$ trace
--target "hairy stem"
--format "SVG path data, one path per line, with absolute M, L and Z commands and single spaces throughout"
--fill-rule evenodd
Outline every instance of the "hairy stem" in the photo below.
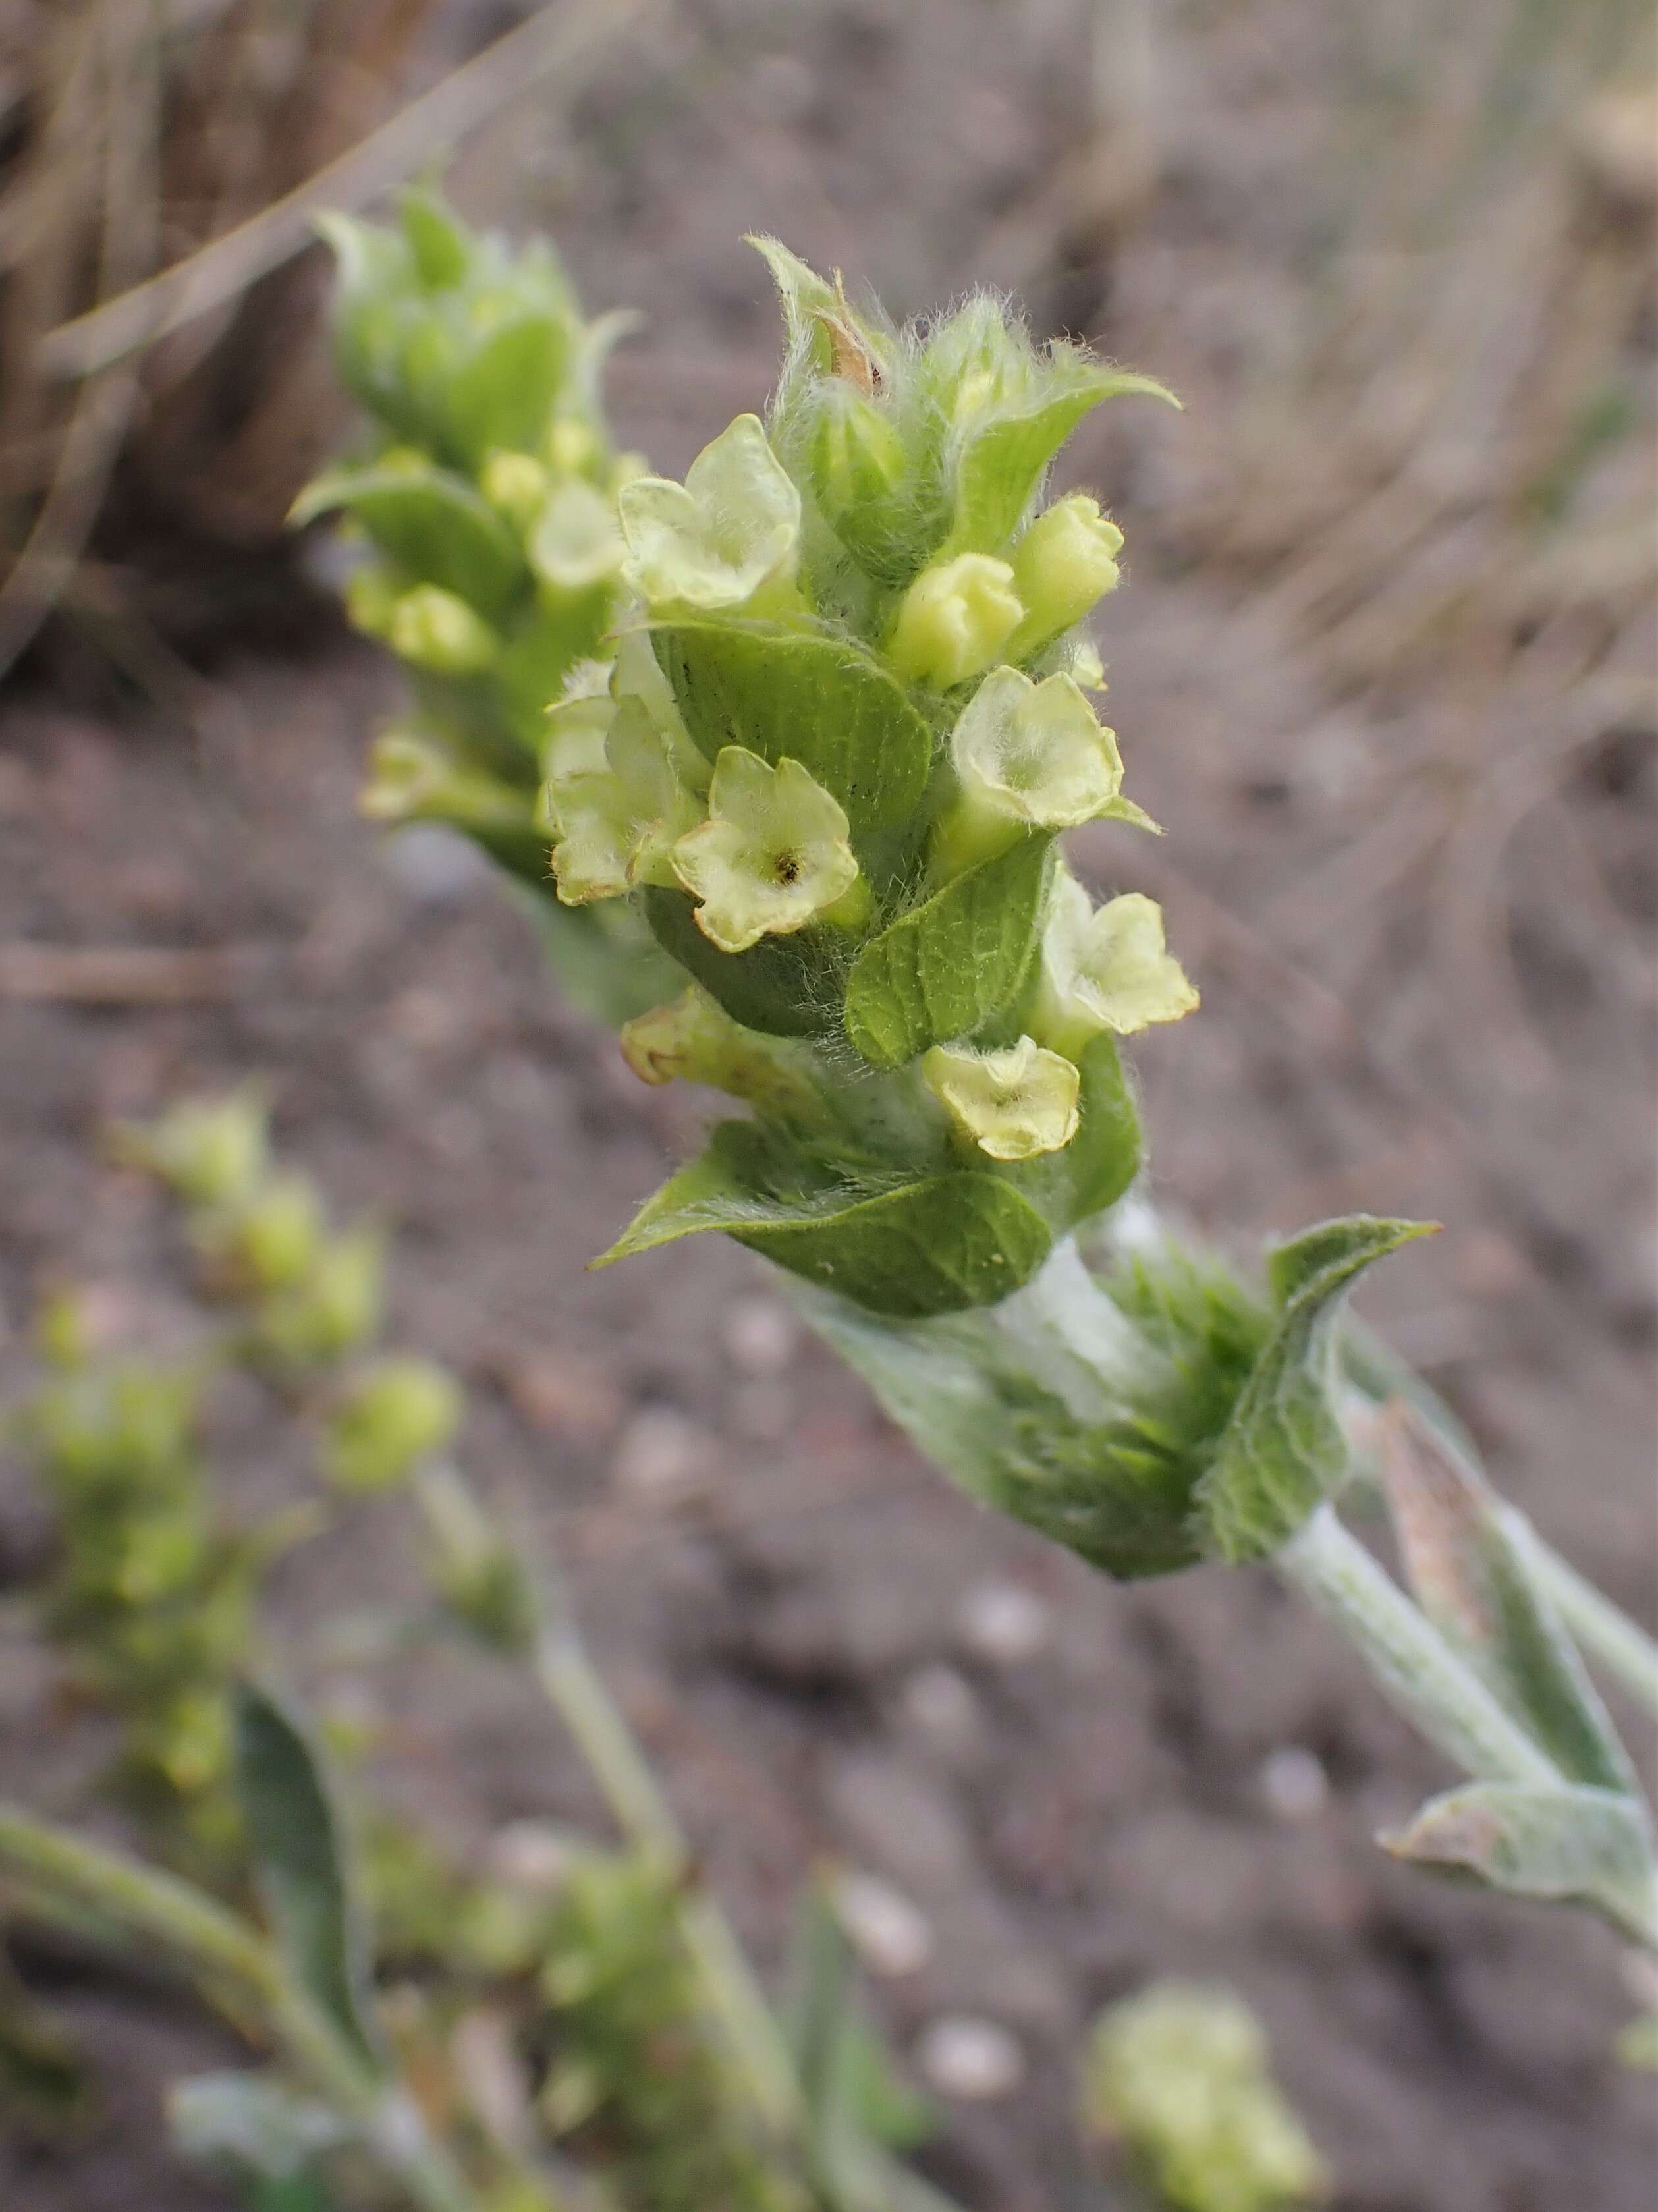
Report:
M 1510 1505 L 1501 1508 L 1503 1522 L 1536 1581 L 1587 1657 L 1595 1661 L 1652 1714 L 1658 1715 L 1658 1643 L 1540 1538 L 1527 1517 Z
M 535 1640 L 532 1662 L 537 1680 L 570 1731 L 619 1828 L 634 1845 L 680 1868 L 690 1863 L 689 1844 L 641 1748 L 592 1662 L 579 1632 L 566 1616 L 543 1628 Z M 701 1975 L 706 1992 L 763 2116 L 784 2136 L 799 2134 L 803 2117 L 799 2088 L 780 2030 L 727 1919 L 701 1888 L 688 1893 L 679 1907 L 682 1932 Z
M 1547 1787 L 1561 1785 L 1559 1771 L 1445 1641 L 1409 1597 L 1326 1504 L 1274 1556 L 1278 1572 L 1355 1646 L 1389 1700 L 1468 1774 L 1480 1779 Z

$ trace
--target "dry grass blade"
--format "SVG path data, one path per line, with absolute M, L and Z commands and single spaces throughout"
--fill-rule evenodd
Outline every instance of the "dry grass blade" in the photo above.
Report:
M 0 1000 L 94 1005 L 165 1005 L 229 1000 L 240 994 L 263 957 L 257 948 L 176 948 L 127 946 L 77 947 L 16 942 L 0 945 Z
M 435 153 L 530 85 L 556 70 L 568 91 L 622 31 L 634 27 L 647 11 L 648 0 L 561 0 L 507 33 L 366 138 L 254 217 L 208 245 L 185 262 L 47 334 L 37 356 L 44 373 L 64 380 L 82 377 L 108 366 L 234 296 L 309 242 L 314 217 L 325 209 L 358 206 L 432 160 Z

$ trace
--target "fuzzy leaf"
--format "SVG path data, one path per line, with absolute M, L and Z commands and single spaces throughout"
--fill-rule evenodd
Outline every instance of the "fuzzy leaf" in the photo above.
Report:
M 931 2109 L 900 2076 L 862 1998 L 856 1962 L 826 1882 L 810 1885 L 797 1911 L 787 2002 L 782 2023 L 802 2088 L 810 2132 L 810 2153 L 818 2173 L 840 2194 L 857 2203 L 857 2183 L 867 2169 L 867 2146 L 872 2142 L 907 2150 L 926 2141 L 935 2127 Z
M 1335 1325 L 1343 1297 L 1356 1276 L 1376 1260 L 1430 1231 L 1431 1225 L 1357 1215 L 1316 1225 L 1274 1251 L 1268 1263 L 1269 1283 L 1280 1308 L 1275 1325 L 1223 1432 L 1212 1464 L 1198 1489 L 1198 1508 L 1209 1546 L 1229 1563 L 1266 1556 L 1288 1540 L 1321 1503 L 1338 1487 L 1348 1465 L 1348 1446 L 1333 1403 L 1336 1361 Z
M 1023 411 L 991 419 L 965 442 L 957 469 L 954 523 L 945 552 L 969 550 L 999 553 L 1011 537 L 1055 453 L 1093 408 L 1109 398 L 1127 393 L 1146 393 L 1178 408 L 1180 403 L 1162 385 L 1146 376 L 1090 366 L 1066 374 L 1058 392 Z
M 530 311 L 503 323 L 468 350 L 449 372 L 442 398 L 452 442 L 475 466 L 493 448 L 527 450 L 537 445 L 544 432 L 568 362 L 567 334 L 562 320 L 552 313 Z
M 1011 1186 L 989 1173 L 962 1171 L 884 1187 L 857 1183 L 772 1142 L 752 1122 L 728 1121 L 716 1127 L 706 1152 L 669 1180 L 643 1206 L 626 1232 L 596 1266 L 708 1230 L 723 1231 L 786 1269 L 875 1313 L 903 1320 L 993 1304 L 1028 1278 L 1045 1258 L 1053 1240 L 1039 1213 Z
M 1383 1474 L 1388 1504 L 1412 1587 L 1424 1612 L 1572 1781 L 1633 1796 L 1639 1788 L 1633 1769 L 1572 1641 L 1527 1572 L 1522 1554 L 1504 1524 L 1498 1501 L 1472 1469 L 1440 1446 L 1424 1424 L 1396 1427 L 1382 1449 Z
M 378 2069 L 385 2057 L 374 2021 L 368 1967 L 368 1945 L 341 1815 L 317 1753 L 301 1724 L 268 1689 L 245 1682 L 237 1690 L 234 1708 L 236 1794 L 247 1828 L 258 1882 L 288 1971 L 346 2039 Z
M 726 955 L 717 949 L 695 922 L 695 902 L 683 891 L 648 886 L 643 895 L 646 915 L 659 945 L 740 1024 L 774 1036 L 804 1036 L 831 1034 L 839 1025 L 847 941 L 842 932 L 811 926 L 789 936 L 766 938 L 744 952 Z
M 853 966 L 845 1002 L 847 1033 L 864 1059 L 885 1068 L 902 1066 L 934 1043 L 973 1033 L 1012 997 L 1033 954 L 1050 866 L 1051 839 L 1030 836 L 961 875 L 867 944 Z
M 898 683 L 862 648 L 825 636 L 711 623 L 677 625 L 654 632 L 659 653 L 692 738 L 711 762 L 727 744 L 743 746 L 774 765 L 784 757 L 795 758 L 843 805 L 855 835 L 891 827 L 908 820 L 921 800 L 932 761 L 932 732 Z
M 1621 1792 L 1583 1786 L 1551 1790 L 1492 1783 L 1464 1787 L 1432 1800 L 1402 1830 L 1381 1837 L 1384 1847 L 1400 1858 L 1473 1875 L 1491 1887 L 1536 1899 L 1590 1904 L 1627 1931 L 1651 1938 L 1655 1932 L 1655 1874 L 1650 1832 L 1642 1807 Z
M 519 592 L 526 575 L 519 544 L 502 520 L 471 486 L 446 471 L 424 465 L 416 467 L 343 469 L 327 471 L 302 491 L 289 517 L 297 526 L 337 509 L 350 513 L 384 553 L 411 578 L 452 591 L 488 617 L 499 615 Z

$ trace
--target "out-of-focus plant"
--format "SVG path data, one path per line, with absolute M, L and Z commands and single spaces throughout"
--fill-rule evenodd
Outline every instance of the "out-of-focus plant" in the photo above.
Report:
M 1165 1982 L 1108 2008 L 1096 2021 L 1082 2068 L 1081 2113 L 1087 2133 L 1119 2147 L 1133 2169 L 1173 2212 L 1280 2212 L 1323 2199 L 1329 2185 L 1324 2166 L 1302 2125 L 1272 2081 L 1266 2035 L 1249 2008 L 1230 1990 Z
M 180 2147 L 231 2176 L 254 2205 L 344 2212 L 377 2171 L 415 2203 L 473 2212 L 550 2212 L 601 2202 L 632 2211 L 949 2212 L 945 2201 L 895 2164 L 887 2148 L 914 2142 L 914 2107 L 859 2008 L 845 1939 L 818 1938 L 797 1996 L 817 2023 L 810 2053 L 799 2055 L 702 1883 L 666 1801 L 587 1655 L 565 1594 L 490 1516 L 450 1457 L 465 1406 L 458 1380 L 428 1360 L 368 1348 L 381 1309 L 382 1239 L 335 1227 L 317 1187 L 272 1158 L 263 1105 L 247 1093 L 184 1103 L 114 1137 L 116 1157 L 160 1177 L 179 1200 L 205 1289 L 229 1314 L 198 1353 L 165 1364 L 100 1349 L 81 1301 L 60 1291 L 44 1302 L 36 1332 L 47 1376 L 9 1421 L 58 1510 L 58 1559 L 42 1597 L 43 1620 L 79 1688 L 121 1723 L 120 1792 L 167 1875 L 97 1851 L 15 1808 L 0 1808 L 0 1863 L 9 1910 L 65 1919 L 81 1937 L 121 1933 L 170 1948 L 238 2026 L 271 2042 L 281 2061 L 271 2074 L 215 2075 L 180 2085 L 173 2113 Z M 258 1607 L 263 1568 L 325 1514 L 314 1498 L 243 1531 L 216 1494 L 201 1435 L 212 1383 L 234 1365 L 270 1387 L 270 1408 L 305 1420 L 326 1492 L 347 1504 L 403 1488 L 416 1501 L 433 1608 L 393 1626 L 395 1650 L 444 1626 L 537 1680 L 589 1765 L 620 1835 L 611 1846 L 536 1828 L 475 1874 L 369 1801 L 350 1820 L 307 1723 L 259 1683 L 269 1641 Z M 24 1990 L 0 1984 L 0 2087 L 38 2121 L 74 2110 L 82 2077 Z M 343 1304 L 329 1291 L 341 1247 L 373 1251 Z M 576 2176 L 604 2177 L 601 2201 L 581 2195 Z M 263 1906 L 274 1948 L 245 1916 Z
M 543 245 L 516 253 L 497 237 L 473 234 L 432 193 L 406 194 L 394 228 L 333 217 L 325 227 L 339 261 L 338 351 L 342 374 L 370 425 L 361 451 L 308 487 L 294 510 L 296 521 L 341 514 L 362 551 L 344 594 L 353 624 L 387 645 L 409 673 L 411 711 L 377 738 L 361 807 L 380 822 L 445 822 L 475 839 L 529 893 L 568 987 L 601 1015 L 618 1020 L 654 1002 L 669 972 L 636 918 L 616 909 L 580 914 L 554 901 L 540 799 L 548 771 L 546 704 L 571 684 L 590 684 L 617 610 L 624 548 L 615 511 L 616 490 L 643 462 L 613 447 L 598 398 L 604 359 L 632 319 L 616 314 L 586 322 L 556 258 Z
M 1145 1202 L 1139 1119 L 1116 1041 L 1196 1006 L 1151 900 L 1129 890 L 1096 905 L 1059 849 L 1065 830 L 1102 817 L 1122 824 L 1123 852 L 1153 826 L 1127 795 L 1118 741 L 1095 711 L 1100 661 L 1082 624 L 1117 581 L 1121 532 L 1086 494 L 1047 499 L 1048 469 L 1075 426 L 1107 399 L 1169 395 L 1064 343 L 1039 348 L 1003 302 L 983 296 L 902 331 L 771 240 L 758 241 L 782 295 L 787 349 L 768 420 L 741 415 L 702 451 L 682 483 L 615 469 L 608 660 L 580 659 L 550 697 L 536 756 L 558 901 L 573 912 L 641 918 L 683 988 L 623 1028 L 623 1051 L 642 1079 L 711 1085 L 746 1107 L 648 1201 L 604 1259 L 720 1230 L 787 1271 L 809 1315 L 927 1454 L 973 1492 L 1118 1577 L 1269 1561 L 1353 1641 L 1385 1689 L 1469 1778 L 1388 1841 L 1396 1852 L 1530 1896 L 1588 1903 L 1645 1942 L 1658 1940 L 1650 1814 L 1570 1632 L 1658 1700 L 1658 1654 L 1495 1499 L 1455 1425 L 1345 1327 L 1344 1301 L 1360 1272 L 1424 1230 L 1364 1215 L 1320 1224 L 1271 1251 L 1257 1285 L 1176 1239 Z M 340 328 L 343 368 L 383 420 L 446 446 L 442 482 L 428 457 L 409 481 L 443 553 L 423 555 L 422 584 L 466 588 L 469 638 L 491 569 L 476 526 L 490 501 L 457 471 L 488 469 L 495 404 L 447 380 L 434 402 L 420 359 L 365 353 L 366 270 L 387 269 L 402 299 L 430 209 L 420 202 L 398 233 L 346 238 Z M 1408 1593 L 1335 1516 L 1336 1495 L 1367 1464 L 1384 1479 L 1404 1553 Z M 446 293 L 501 264 L 496 250 L 445 227 L 439 271 Z M 501 605 L 534 623 L 527 556 L 509 574 L 501 543 Z M 470 763 L 491 742 L 491 706 L 444 746 Z M 334 478 L 304 511 L 343 501 Z

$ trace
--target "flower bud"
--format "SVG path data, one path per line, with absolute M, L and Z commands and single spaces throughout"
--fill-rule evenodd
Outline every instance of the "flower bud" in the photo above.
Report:
M 210 1258 L 226 1263 L 249 1288 L 266 1293 L 288 1290 L 309 1272 L 319 1254 L 324 1233 L 324 1212 L 319 1194 L 309 1178 L 296 1173 L 276 1175 L 235 1210 L 202 1224 L 202 1241 Z
M 1059 501 L 1037 518 L 1016 544 L 1011 556 L 1016 590 L 1027 611 L 1008 646 L 1010 658 L 1022 659 L 1080 620 L 1120 580 L 1116 556 L 1123 544 L 1121 531 L 1102 514 L 1096 500 L 1078 493 Z
M 589 469 L 599 453 L 599 441 L 593 430 L 583 422 L 569 418 L 560 418 L 550 426 L 545 441 L 548 459 L 554 471 L 562 475 L 579 475 Z
M 924 1055 L 921 1065 L 924 1081 L 949 1113 L 959 1133 L 993 1159 L 1015 1162 L 1060 1150 L 1071 1141 L 1079 1126 L 1080 1077 L 1072 1062 L 1023 1035 L 1011 1048 L 983 1052 L 963 1046 L 935 1046 Z
M 695 918 L 705 935 L 723 952 L 744 951 L 767 934 L 790 934 L 846 898 L 860 880 L 845 811 L 799 762 L 785 757 L 774 768 L 745 748 L 726 745 L 718 755 L 709 792 L 709 819 L 680 837 L 673 849 L 672 864 L 680 881 L 701 901 Z
M 1152 826 L 1139 808 L 1120 796 L 1123 770 L 1114 732 L 1100 723 L 1073 678 L 1061 673 L 1035 683 L 1015 668 L 1003 665 L 985 678 L 962 714 L 950 740 L 950 758 L 960 785 L 960 797 L 942 818 L 935 839 L 935 858 L 942 873 L 951 874 L 999 849 L 1028 830 L 1062 830 L 1107 815 Z
M 316 1366 L 333 1364 L 372 1339 L 380 1328 L 384 1308 L 385 1242 L 382 1231 L 373 1223 L 361 1223 L 326 1241 L 305 1280 L 281 1298 L 271 1302 L 260 1316 L 261 1334 L 272 1350 L 295 1364 Z
M 221 1098 L 184 1100 L 170 1108 L 149 1127 L 129 1125 L 117 1132 L 117 1148 L 120 1157 L 159 1176 L 178 1196 L 195 1205 L 226 1206 L 249 1197 L 266 1173 L 269 1159 L 266 1112 L 255 1090 L 245 1089 Z
M 694 986 L 675 1001 L 651 1010 L 625 1024 L 619 1036 L 623 1055 L 634 1073 L 647 1084 L 660 1086 L 678 1079 L 704 1084 L 751 1103 L 768 1120 L 798 1126 L 823 1123 L 826 1114 L 811 1058 L 797 1046 L 744 1028 L 732 1018 L 708 994 Z
M 902 600 L 887 642 L 888 659 L 905 679 L 946 690 L 981 672 L 995 661 L 1023 616 L 1023 606 L 1013 591 L 1013 571 L 1007 562 L 981 554 L 962 554 L 918 576 Z
M 321 1447 L 323 1464 L 330 1480 L 343 1490 L 363 1492 L 389 1488 L 404 1479 L 417 1463 L 445 1449 L 452 1441 L 465 1412 L 461 1387 L 448 1372 L 430 1361 L 409 1357 L 390 1357 L 380 1360 L 356 1377 L 329 1413 Z
M 801 516 L 799 493 L 771 450 L 759 418 L 749 413 L 739 416 L 694 460 L 683 485 L 656 477 L 641 477 L 623 485 L 618 498 L 621 525 L 629 551 L 623 574 L 651 606 L 676 604 L 708 610 L 734 608 L 748 604 L 768 584 L 786 598 L 793 579 Z
M 841 381 L 825 381 L 816 391 L 817 413 L 809 440 L 809 466 L 811 483 L 825 514 L 834 526 L 889 499 L 903 478 L 907 466 L 902 438 L 890 421 L 850 386 Z
M 497 449 L 488 455 L 479 477 L 479 488 L 488 502 L 519 530 L 527 530 L 535 520 L 549 494 L 552 483 L 547 468 L 531 454 L 508 449 Z
M 531 567 L 540 580 L 558 592 L 576 592 L 610 580 L 621 568 L 625 550 L 612 503 L 590 484 L 577 477 L 558 486 L 547 499 L 529 536 L 525 548 Z
M 1162 913 L 1156 902 L 1142 893 L 1123 894 L 1095 910 L 1084 888 L 1064 873 L 1056 883 L 1042 947 L 1041 980 L 1033 1026 L 1056 1049 L 1073 1054 L 1102 1029 L 1130 1035 L 1157 1023 L 1177 1020 L 1198 1006 L 1199 997 L 1175 959 L 1166 952 Z
M 422 584 L 400 595 L 392 609 L 386 632 L 387 641 L 397 655 L 415 665 L 446 675 L 473 674 L 491 665 L 498 654 L 500 641 L 495 633 L 460 596 L 434 585 Z
M 409 728 L 385 731 L 374 741 L 370 750 L 368 775 L 357 797 L 358 811 L 368 819 L 395 823 L 422 819 L 450 821 L 477 830 L 521 827 L 525 815 L 524 794 L 482 771 L 462 765 L 440 743 Z
M 440 1465 L 423 1469 L 414 1490 L 432 1547 L 428 1571 L 439 1596 L 458 1622 L 489 1648 L 512 1655 L 527 1651 L 538 1624 L 540 1609 L 535 1588 L 518 1552 L 487 1514 L 460 1475 L 451 1467 Z
M 390 639 L 397 607 L 403 593 L 392 571 L 381 562 L 367 559 L 351 571 L 343 590 L 347 617 L 353 627 L 362 634 L 385 641 Z

